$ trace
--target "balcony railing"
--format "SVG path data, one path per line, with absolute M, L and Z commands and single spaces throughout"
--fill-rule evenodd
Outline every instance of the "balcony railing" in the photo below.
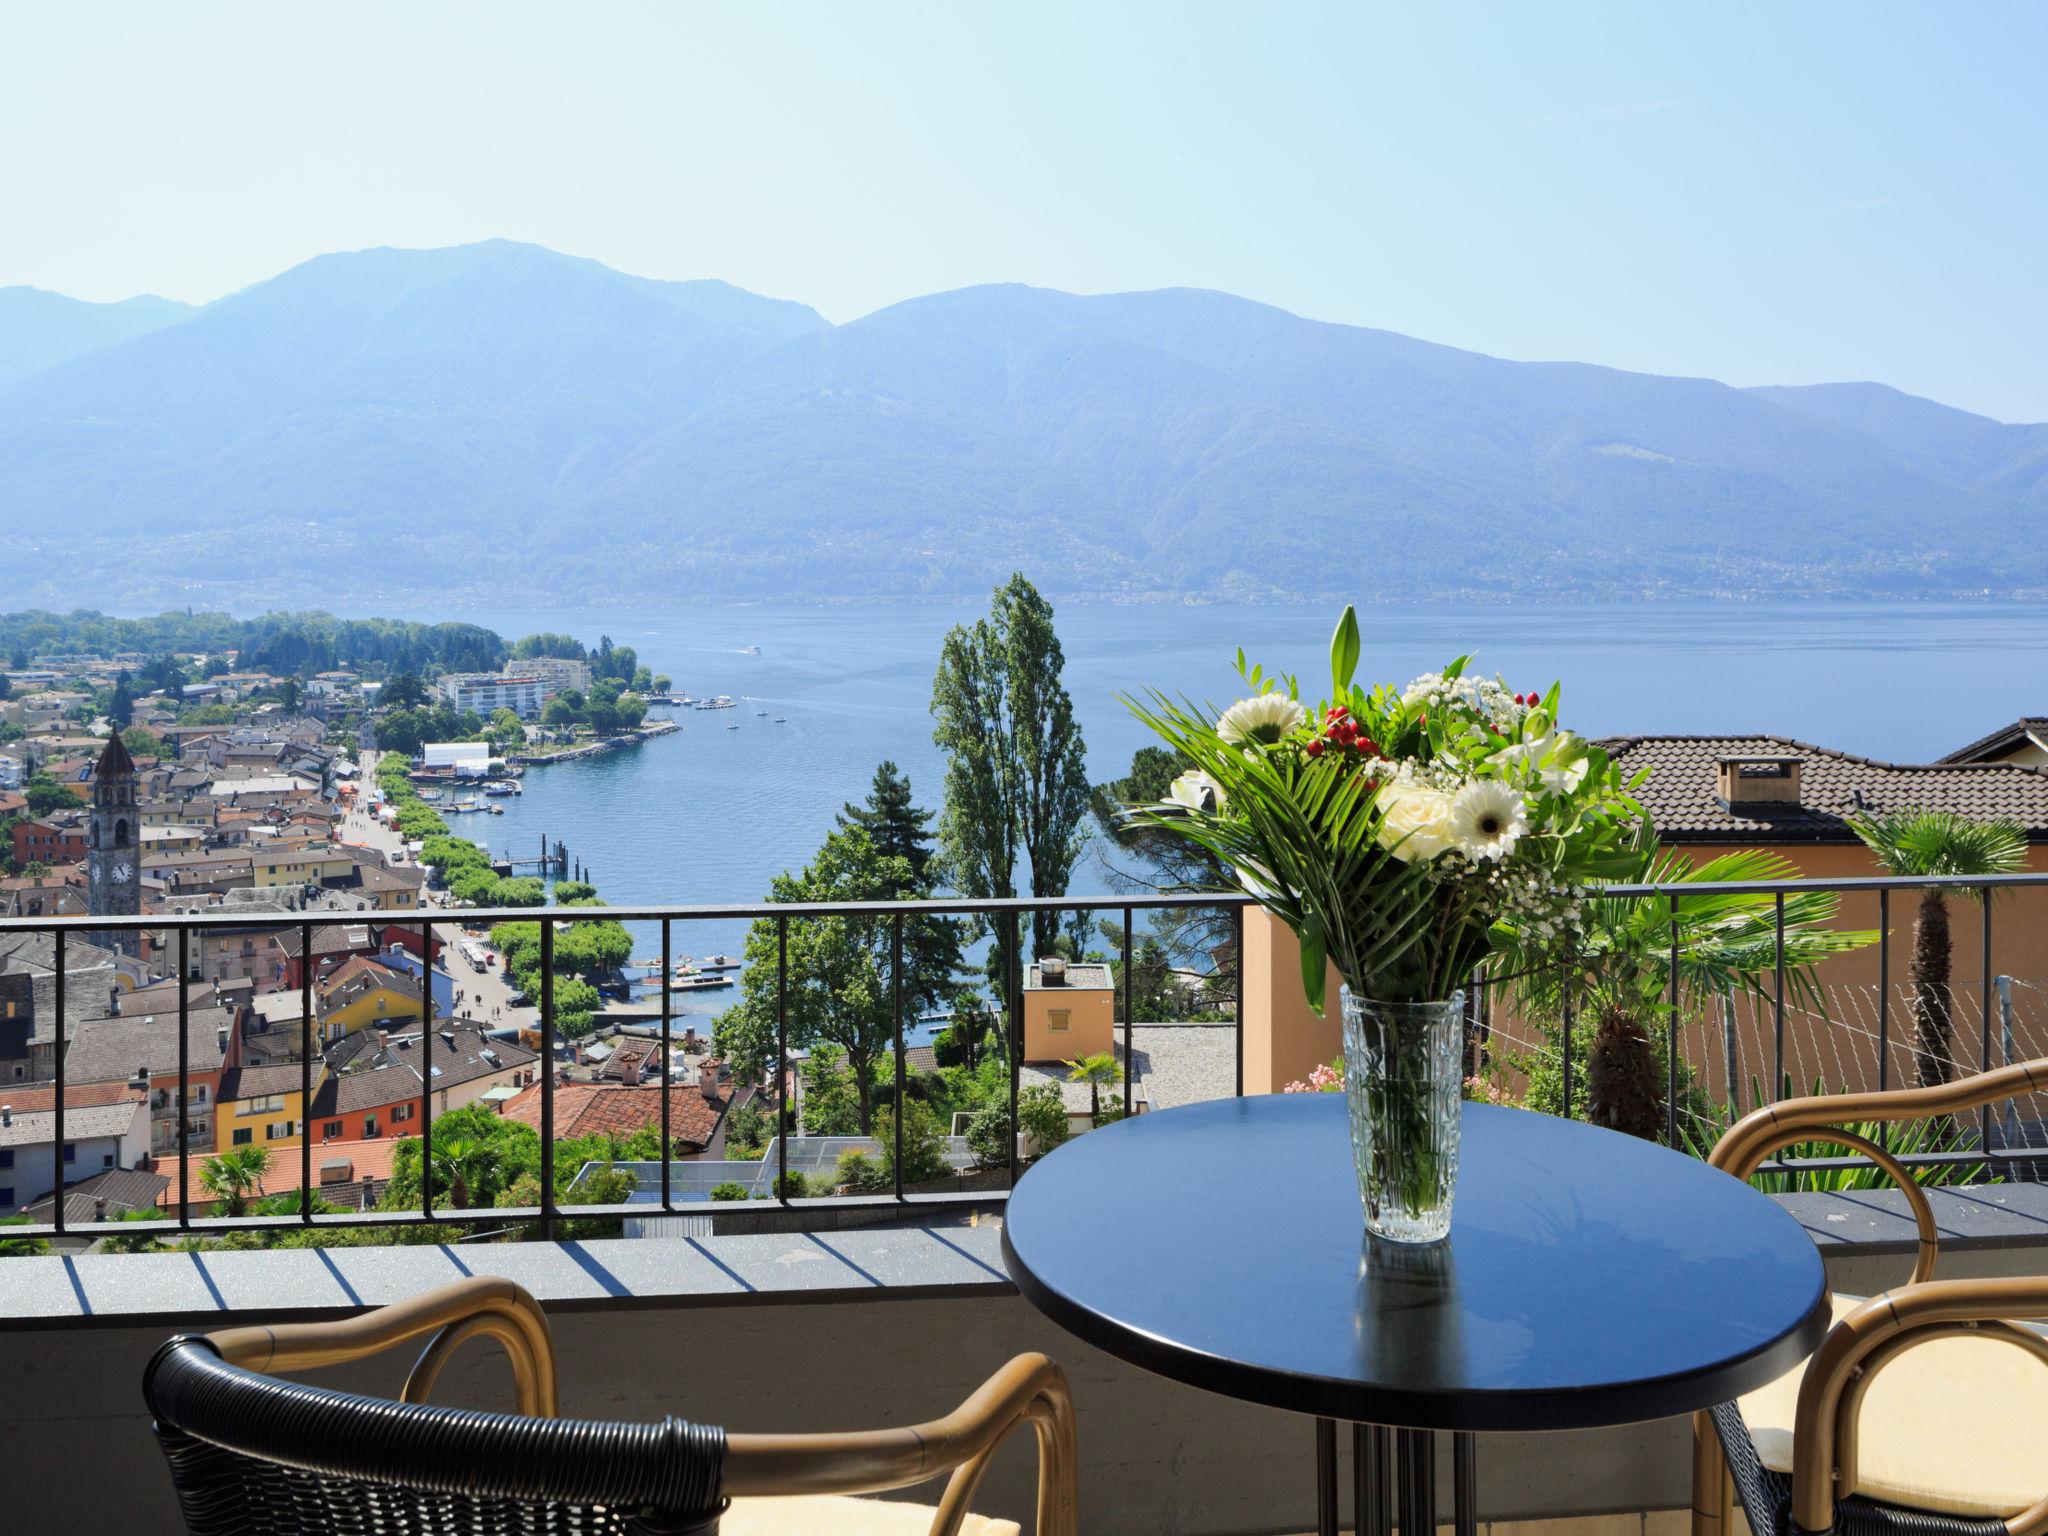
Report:
M 66 1132 L 65 1000 L 68 940 L 127 930 L 165 934 L 179 978 L 190 978 L 196 942 L 226 930 L 297 931 L 300 957 L 298 1064 L 303 1124 L 298 1148 L 300 1211 L 294 1215 L 195 1216 L 193 1133 L 188 1091 L 176 1105 L 175 1217 L 122 1223 L 122 1236 L 215 1236 L 237 1231 L 435 1225 L 501 1230 L 513 1223 L 532 1224 L 551 1238 L 564 1220 L 707 1213 L 740 1226 L 772 1215 L 837 1222 L 848 1212 L 910 1215 L 988 1207 L 1006 1198 L 1006 1189 L 933 1193 L 904 1189 L 903 1114 L 895 1114 L 894 1188 L 883 1195 L 793 1197 L 778 1177 L 773 1199 L 705 1206 L 675 1198 L 670 1069 L 675 1041 L 674 943 L 676 932 L 704 922 L 767 921 L 777 934 L 774 1167 L 786 1171 L 791 1137 L 788 937 L 793 924 L 829 917 L 888 923 L 893 956 L 893 1102 L 903 1102 L 907 1076 L 902 954 L 905 923 L 918 918 L 970 918 L 987 926 L 1007 964 L 998 1013 L 1008 1068 L 1008 1183 L 1020 1173 L 1019 1103 L 1024 1033 L 1023 950 L 1026 920 L 1037 914 L 1117 914 L 1121 920 L 1120 1020 L 1126 1113 L 1133 1109 L 1136 915 L 1193 908 L 1227 915 L 1234 936 L 1228 973 L 1235 1052 L 1234 1093 L 1244 1093 L 1247 1011 L 1242 964 L 1248 897 L 1224 892 L 1123 897 L 707 906 L 414 910 L 380 915 L 418 936 L 425 962 L 453 952 L 435 931 L 510 922 L 540 924 L 539 1205 L 456 1209 L 437 1205 L 432 1168 L 437 1006 L 429 984 L 414 1018 L 378 1021 L 421 1025 L 417 1121 L 422 1173 L 419 1208 L 316 1214 L 314 1062 L 321 1040 L 315 1028 L 313 931 L 332 924 L 260 913 L 0 919 L 0 931 L 52 934 L 55 1014 L 53 1166 L 61 1171 Z M 555 938 L 560 925 L 593 921 L 658 925 L 661 951 L 659 1026 L 662 1149 L 658 1204 L 574 1204 L 556 1195 Z M 1894 1044 L 1892 895 L 1934 888 L 1982 897 L 2007 891 L 2048 894 L 2048 873 L 1984 878 L 1850 878 L 1768 883 L 1619 886 L 1601 890 L 1602 897 L 1663 903 L 1676 915 L 1685 901 L 1739 893 L 1769 900 L 1776 917 L 1775 971 L 1765 986 L 1773 1051 L 1769 1078 L 1755 1074 L 1766 1099 L 1776 1101 L 1792 1078 L 1785 943 L 1786 899 L 1802 890 L 1875 895 L 1879 929 L 1875 1027 L 1842 1031 L 1852 1052 L 1866 1039 L 1876 1052 L 1868 1085 L 1890 1086 Z M 1982 899 L 1977 1067 L 1993 1066 L 1994 1039 L 2009 1060 L 2017 1048 L 2008 986 L 1998 1004 L 1992 961 L 1996 900 Z M 2048 1158 L 2048 1146 L 1994 1135 L 1994 1111 L 1984 1110 L 1972 1149 L 1902 1153 L 1901 1162 L 1982 1164 L 2024 1172 L 2027 1160 Z M 1559 958 L 1564 977 L 1557 1057 L 1567 1115 L 1583 1063 L 1574 1059 L 1573 1028 L 1579 985 L 1568 957 Z M 1506 1015 L 1494 1005 L 1502 981 L 1482 973 L 1472 979 L 1473 1057 L 1506 1035 Z M 1665 1030 L 1667 1140 L 1682 1146 L 1679 1102 L 1681 1029 Z M 190 1088 L 190 986 L 178 987 L 178 1084 Z M 1788 1175 L 1870 1164 L 1861 1159 L 1780 1157 L 1767 1170 Z M 62 1237 L 68 1232 L 61 1197 L 48 1224 L 7 1228 L 9 1238 Z M 1678 955 L 1673 947 L 1669 1000 L 1679 1002 Z M 1738 1096 L 1732 1047 L 1725 1067 L 1730 1098 Z M 2048 1043 L 2033 1042 L 2020 1055 L 2048 1054 Z

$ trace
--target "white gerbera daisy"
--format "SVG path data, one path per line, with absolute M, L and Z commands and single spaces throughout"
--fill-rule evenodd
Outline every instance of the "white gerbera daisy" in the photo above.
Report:
M 1299 703 L 1282 693 L 1267 691 L 1237 702 L 1224 712 L 1217 726 L 1218 733 L 1226 742 L 1236 745 L 1274 745 L 1306 721 L 1307 713 Z
M 1224 791 L 1209 775 L 1199 770 L 1190 770 L 1177 777 L 1169 786 L 1167 798 L 1170 802 L 1187 810 L 1209 813 L 1221 811 L 1226 799 Z
M 1464 786 L 1451 800 L 1448 829 L 1460 850 L 1474 860 L 1497 860 L 1512 852 L 1518 840 L 1527 830 L 1526 810 L 1522 797 L 1510 786 L 1499 781 L 1479 780 Z

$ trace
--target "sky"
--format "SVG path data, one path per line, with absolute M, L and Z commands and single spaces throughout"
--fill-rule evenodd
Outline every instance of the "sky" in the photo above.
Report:
M 1192 285 L 1517 359 L 1569 359 L 1746 384 L 1872 379 L 2006 420 L 2048 420 L 2048 5 L 1833 3 L 1297 5 L 1093 3 L 571 4 L 78 5 L 0 0 L 0 279 L 106 302 L 142 292 L 209 301 L 326 251 L 514 237 L 659 278 L 717 277 L 848 320 L 921 293 L 1005 280 L 1088 293 Z

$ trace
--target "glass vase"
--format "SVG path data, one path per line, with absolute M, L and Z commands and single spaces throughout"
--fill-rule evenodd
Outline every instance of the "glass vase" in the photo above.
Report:
M 1356 997 L 1347 985 L 1341 996 L 1345 1087 L 1355 1168 L 1368 1231 L 1379 1238 L 1406 1243 L 1437 1242 L 1448 1235 L 1457 1175 L 1462 1113 L 1464 1034 L 1464 993 L 1433 1003 L 1392 1003 Z

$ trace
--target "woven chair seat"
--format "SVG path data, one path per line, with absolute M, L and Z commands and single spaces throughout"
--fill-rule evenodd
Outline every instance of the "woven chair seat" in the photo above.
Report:
M 1980 1338 L 1939 1338 L 1890 1362 L 1875 1379 L 1862 1408 L 1856 1485 L 1837 1505 L 1842 1536 L 1937 1536 L 2005 1536 L 2004 1518 L 2017 1514 L 2048 1490 L 2048 1367 L 2013 1345 Z M 1759 1536 L 1788 1532 L 1795 1410 L 1803 1363 L 1712 1415 L 1745 1511 Z M 1833 1297 L 1834 1322 L 1842 1321 L 1864 1298 Z
M 880 1499 L 833 1496 L 803 1496 L 734 1499 L 722 1520 L 720 1536 L 927 1536 L 935 1513 L 935 1506 Z M 962 1525 L 962 1536 L 1021 1536 L 1017 1523 L 969 1514 Z

